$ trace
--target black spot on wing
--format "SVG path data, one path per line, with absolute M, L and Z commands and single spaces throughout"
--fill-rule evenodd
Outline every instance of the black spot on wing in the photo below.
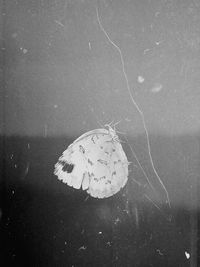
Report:
M 93 166 L 93 162 L 89 159 L 88 158 L 88 163 L 92 166 Z
M 85 150 L 83 146 L 79 145 L 79 151 L 84 154 L 85 154 Z
M 104 160 L 100 159 L 97 160 L 97 161 L 102 164 L 107 165 L 108 165 L 108 162 Z
M 98 178 L 94 177 L 94 181 L 98 182 L 102 180 L 106 179 L 106 176 L 103 176 Z
M 115 176 L 116 175 L 116 171 L 113 171 L 112 174 L 112 176 Z
M 95 136 L 94 135 L 91 139 L 94 144 L 96 143 L 94 139 Z
M 71 173 L 73 171 L 74 167 L 74 165 L 72 164 L 68 164 L 67 162 L 63 161 L 59 161 L 57 162 L 63 166 L 62 169 L 64 172 Z

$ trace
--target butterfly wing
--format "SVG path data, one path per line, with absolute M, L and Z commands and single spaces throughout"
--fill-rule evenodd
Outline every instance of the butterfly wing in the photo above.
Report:
M 79 151 L 77 147 L 76 147 L 72 144 L 64 151 L 62 155 L 59 159 L 55 166 L 54 174 L 58 176 L 58 179 L 67 184 L 77 189 L 81 188 L 82 180 L 82 174 L 84 173 L 85 167 L 85 160 L 81 153 Z
M 90 177 L 91 177 L 89 186 L 87 192 L 92 196 L 98 198 L 104 198 L 109 197 L 117 193 L 126 183 L 128 179 L 128 161 L 121 145 L 119 142 L 113 141 L 111 136 L 107 135 L 100 138 L 100 140 L 96 142 L 95 155 L 92 150 L 91 153 L 93 154 L 94 164 L 88 167 L 88 172 Z
M 58 178 L 68 185 L 78 189 L 82 187 L 82 189 L 87 191 L 91 196 L 98 198 L 104 198 L 109 197 L 115 194 L 126 184 L 128 177 L 128 161 L 121 145 L 118 141 L 112 139 L 113 138 L 106 129 L 97 129 L 86 133 L 75 140 L 73 144 L 68 147 L 67 149 L 59 159 L 58 163 L 56 164 L 54 173 L 58 176 Z

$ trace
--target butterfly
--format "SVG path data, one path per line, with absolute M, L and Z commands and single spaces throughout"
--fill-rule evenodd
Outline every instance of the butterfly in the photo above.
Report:
M 118 136 L 115 130 L 109 124 L 105 126 L 106 128 L 92 130 L 85 133 L 75 140 L 63 153 L 55 165 L 54 174 L 57 175 L 58 179 L 69 186 L 78 189 L 86 190 L 88 194 L 95 198 L 107 198 L 117 193 L 126 185 L 128 178 L 128 167 L 129 163 Z

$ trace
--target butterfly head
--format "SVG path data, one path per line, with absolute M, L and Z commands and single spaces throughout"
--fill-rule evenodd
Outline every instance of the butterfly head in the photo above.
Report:
M 120 141 L 115 129 L 115 124 L 113 129 L 110 124 L 105 124 L 105 126 L 108 130 L 109 133 L 112 138 L 113 141 L 116 142 L 120 142 Z

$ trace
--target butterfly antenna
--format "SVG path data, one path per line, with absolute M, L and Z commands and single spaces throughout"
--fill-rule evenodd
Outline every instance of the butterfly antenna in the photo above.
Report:
M 110 123 L 107 123 L 103 126 L 106 127 L 113 129 L 112 125 L 114 121 L 113 119 Z
M 114 120 L 108 124 L 105 124 L 105 128 L 106 127 L 113 129 L 114 131 L 115 132 L 119 134 L 125 135 L 127 133 L 123 132 L 122 132 L 118 130 L 116 130 L 116 124 L 117 126 L 120 122 L 121 124 L 121 120 L 116 122 L 117 123 L 113 123 Z M 125 142 L 121 140 L 120 140 L 120 142 Z

